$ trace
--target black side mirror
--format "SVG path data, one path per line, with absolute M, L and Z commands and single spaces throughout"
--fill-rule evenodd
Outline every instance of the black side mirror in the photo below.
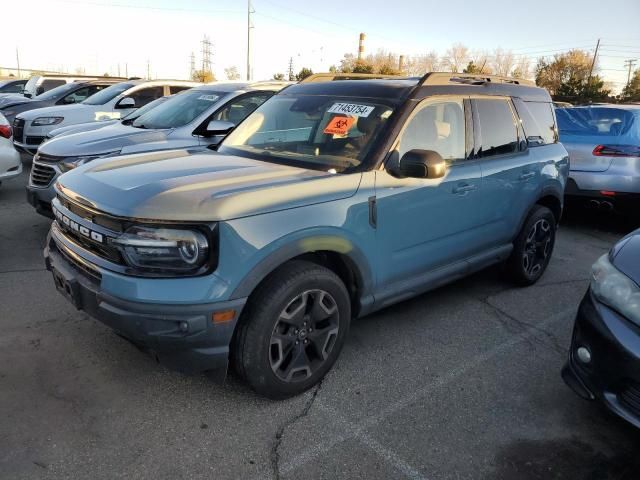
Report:
M 437 152 L 430 150 L 413 149 L 403 155 L 399 162 L 396 172 L 400 177 L 423 178 L 433 179 L 445 177 L 446 169 L 446 164 L 441 155 Z
M 131 97 L 123 97 L 117 104 L 115 108 L 118 109 L 127 109 L 136 108 L 136 104 L 135 100 Z

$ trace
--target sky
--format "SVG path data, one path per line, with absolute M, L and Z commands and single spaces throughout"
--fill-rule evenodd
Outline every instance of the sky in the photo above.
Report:
M 578 48 L 592 51 L 600 37 L 599 72 L 619 90 L 626 81 L 625 59 L 638 59 L 636 66 L 640 66 L 640 0 L 617 0 L 606 5 L 600 0 L 537 0 L 533 1 L 487 0 L 482 1 L 372 0 L 329 1 L 325 0 L 252 0 L 252 63 L 253 79 L 269 79 L 274 73 L 287 71 L 290 57 L 296 72 L 305 66 L 317 71 L 327 71 L 331 65 L 338 65 L 345 53 L 357 53 L 359 32 L 366 33 L 366 53 L 372 53 L 380 49 L 406 55 L 413 55 L 435 50 L 442 54 L 454 43 L 461 42 L 473 50 L 501 48 L 513 51 L 517 58 L 529 56 L 534 64 L 538 57 Z M 201 41 L 206 34 L 212 42 L 213 69 L 218 79 L 225 79 L 224 68 L 235 66 L 245 79 L 247 47 L 247 0 L 30 0 L 27 13 L 22 2 L 2 2 L 2 44 L 0 51 L 0 67 L 16 67 L 16 47 L 22 68 L 73 71 L 80 66 L 89 74 L 115 74 L 146 77 L 148 61 L 151 78 L 187 78 L 190 70 L 190 55 L 194 52 L 197 67 L 201 65 Z

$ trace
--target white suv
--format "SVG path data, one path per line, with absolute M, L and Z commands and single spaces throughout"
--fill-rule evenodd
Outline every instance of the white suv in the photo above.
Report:
M 139 80 L 118 83 L 91 96 L 81 103 L 75 105 L 57 106 L 31 110 L 18 115 L 13 123 L 14 139 L 14 145 L 18 151 L 30 155 L 35 155 L 37 149 L 51 130 L 64 126 L 88 122 L 117 119 L 127 115 L 136 109 L 162 96 L 174 94 L 201 84 L 196 82 L 164 80 L 144 81 Z
M 4 180 L 18 176 L 22 171 L 22 164 L 18 152 L 14 149 L 11 141 L 12 135 L 12 131 L 11 127 L 2 114 L 0 114 L 0 183 Z

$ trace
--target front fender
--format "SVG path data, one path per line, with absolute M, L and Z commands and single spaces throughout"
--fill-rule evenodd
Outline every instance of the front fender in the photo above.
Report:
M 269 274 L 288 261 L 303 254 L 321 251 L 333 252 L 341 255 L 346 261 L 354 274 L 361 291 L 360 301 L 368 304 L 372 299 L 368 300 L 373 289 L 373 275 L 371 266 L 366 255 L 349 233 L 337 228 L 309 228 L 286 235 L 270 245 L 270 250 L 268 254 L 258 261 L 233 291 L 230 298 L 239 298 L 248 297 L 253 291 Z

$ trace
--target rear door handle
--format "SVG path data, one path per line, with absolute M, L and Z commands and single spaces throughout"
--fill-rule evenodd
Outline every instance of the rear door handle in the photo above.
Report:
M 453 195 L 454 194 L 459 195 L 465 194 L 471 191 L 476 190 L 476 185 L 468 184 L 460 184 L 452 190 Z
M 524 173 L 519 177 L 521 181 L 522 180 L 526 180 L 535 176 L 537 174 L 534 172 L 527 172 L 525 173 Z

